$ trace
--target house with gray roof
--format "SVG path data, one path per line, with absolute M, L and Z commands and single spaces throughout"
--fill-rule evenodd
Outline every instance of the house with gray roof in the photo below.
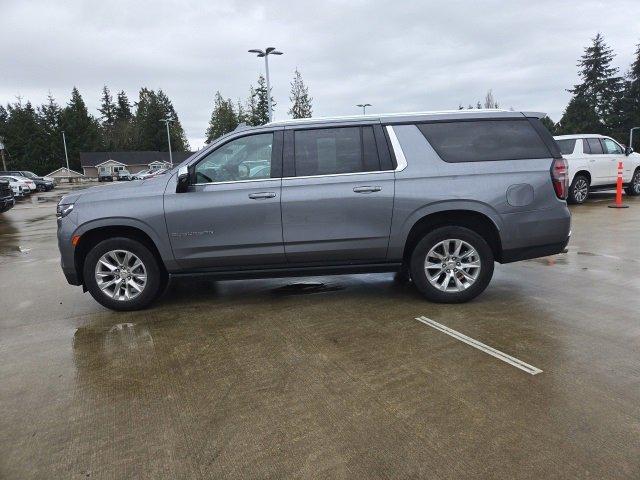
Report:
M 94 178 L 98 177 L 99 172 L 113 173 L 119 170 L 125 169 L 134 174 L 144 170 L 166 168 L 170 167 L 169 152 L 151 151 L 124 151 L 122 152 L 80 152 L 80 160 L 82 169 L 85 176 Z M 179 164 L 193 154 L 193 152 L 172 152 L 173 162 L 174 165 Z

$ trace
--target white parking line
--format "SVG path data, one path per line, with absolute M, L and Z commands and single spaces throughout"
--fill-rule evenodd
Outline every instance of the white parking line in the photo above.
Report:
M 486 353 L 532 375 L 535 375 L 543 371 L 518 359 L 493 348 L 482 343 L 457 331 L 447 327 L 428 318 L 423 316 L 415 318 L 416 320 L 453 337 Z

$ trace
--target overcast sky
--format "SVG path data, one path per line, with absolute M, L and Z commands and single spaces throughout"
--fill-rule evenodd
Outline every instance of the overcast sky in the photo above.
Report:
M 151 1 L 57 1 L 0 0 L 0 102 L 5 105 L 19 95 L 39 105 L 50 91 L 61 104 L 67 103 L 72 86 L 78 86 L 92 113 L 97 114 L 101 86 L 108 85 L 113 92 L 124 89 L 133 102 L 140 87 L 162 88 L 172 100 L 192 146 L 201 148 L 216 89 L 231 99 L 246 98 L 249 86 L 263 70 L 263 61 L 247 53 L 248 49 L 275 46 L 285 54 L 270 60 L 273 94 L 277 102 L 275 119 L 287 118 L 289 88 L 294 68 L 299 68 L 313 98 L 314 116 L 357 114 L 356 103 L 372 103 L 371 113 L 451 109 L 481 100 L 490 88 L 502 107 L 547 112 L 557 122 L 570 96 L 565 90 L 577 81 L 576 60 L 599 30 L 617 55 L 615 64 L 626 73 L 640 38 L 640 1 L 434 1 L 298 1 L 284 2 L 155 0 Z

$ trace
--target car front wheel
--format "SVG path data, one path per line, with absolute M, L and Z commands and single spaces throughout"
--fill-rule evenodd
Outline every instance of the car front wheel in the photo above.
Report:
M 632 196 L 640 196 L 640 168 L 635 170 L 631 183 L 625 189 L 625 194 Z
M 146 307 L 156 298 L 165 281 L 166 274 L 151 251 L 142 243 L 132 239 L 123 237 L 117 237 L 102 241 L 93 247 L 88 254 L 85 260 L 83 272 L 85 284 L 94 299 L 104 306 L 113 310 L 124 311 L 138 310 Z
M 427 234 L 416 246 L 412 254 L 410 263 L 411 277 L 419 291 L 430 301 L 445 303 L 461 303 L 471 300 L 484 291 L 492 278 L 494 267 L 494 258 L 492 250 L 484 239 L 473 231 L 464 227 L 452 226 L 439 228 Z

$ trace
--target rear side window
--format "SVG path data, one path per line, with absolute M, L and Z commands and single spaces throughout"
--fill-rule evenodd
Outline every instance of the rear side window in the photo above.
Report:
M 574 151 L 575 146 L 576 142 L 576 139 L 568 139 L 564 140 L 557 140 L 557 144 L 559 145 L 561 152 L 564 155 L 569 155 L 573 153 Z
M 429 142 L 444 161 L 453 163 L 464 162 L 492 161 L 522 159 L 551 158 L 551 153 L 527 119 L 517 120 L 495 120 L 444 122 L 439 123 L 419 124 L 418 127 Z
M 604 154 L 603 149 L 599 139 L 595 138 L 588 138 L 587 141 L 590 151 L 591 154 Z
M 344 128 L 336 128 L 305 130 L 296 131 L 294 135 L 294 152 L 295 172 L 296 176 L 307 176 L 337 174 L 354 173 L 380 170 L 380 166 L 375 139 L 372 127 L 346 127 Z

